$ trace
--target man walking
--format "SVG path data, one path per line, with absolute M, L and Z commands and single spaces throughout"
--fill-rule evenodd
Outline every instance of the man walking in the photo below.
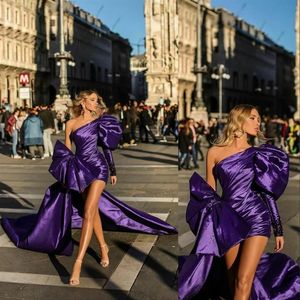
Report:
M 39 115 L 43 122 L 44 128 L 43 132 L 44 152 L 44 157 L 48 157 L 53 155 L 53 146 L 51 138 L 51 134 L 52 134 L 55 128 L 54 120 L 52 112 L 50 111 L 46 105 L 42 105 L 41 108 L 41 112 L 40 110 Z

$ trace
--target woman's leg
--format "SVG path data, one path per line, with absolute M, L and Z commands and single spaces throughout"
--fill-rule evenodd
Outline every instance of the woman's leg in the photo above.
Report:
M 109 262 L 108 252 L 108 248 L 106 245 L 106 244 L 103 232 L 102 224 L 99 212 L 99 210 L 97 210 L 95 214 L 94 222 L 94 226 L 93 229 L 100 246 L 100 252 L 101 260 L 100 262 L 103 267 L 108 266 Z
M 239 257 L 239 264 L 235 281 L 235 289 L 234 300 L 248 300 L 250 296 L 253 281 L 257 266 L 259 262 L 267 243 L 268 238 L 263 236 L 254 236 L 245 240 L 242 245 L 240 250 Z
M 224 257 L 225 262 L 228 274 L 228 281 L 230 290 L 232 295 L 234 295 L 235 286 L 235 282 L 236 270 L 237 270 L 239 257 L 238 258 L 239 253 L 240 245 L 239 243 L 228 250 Z
M 79 246 L 79 249 L 76 261 L 74 265 L 72 275 L 70 280 L 70 284 L 79 284 L 79 276 L 81 267 L 81 263 L 83 259 L 90 242 L 93 231 L 94 224 L 95 214 L 98 210 L 98 202 L 101 194 L 105 186 L 105 182 L 101 180 L 94 180 L 89 187 L 87 197 L 85 202 L 83 222 L 82 229 Z

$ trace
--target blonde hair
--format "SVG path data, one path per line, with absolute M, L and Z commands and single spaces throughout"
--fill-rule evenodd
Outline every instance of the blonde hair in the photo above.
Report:
M 83 110 L 81 103 L 83 99 L 93 94 L 96 94 L 98 102 L 99 108 L 101 109 L 105 109 L 107 108 L 104 102 L 102 97 L 99 95 L 97 91 L 93 90 L 83 90 L 85 91 L 81 91 L 78 96 L 77 95 L 74 101 L 73 99 L 73 104 L 72 111 L 73 117 L 77 117 L 81 115 Z
M 243 125 L 246 119 L 251 115 L 251 111 L 254 109 L 258 111 L 257 108 L 251 105 L 243 104 L 235 106 L 231 111 L 230 111 L 228 116 L 227 123 L 224 128 L 221 135 L 214 141 L 213 142 L 214 145 L 219 146 L 225 146 L 229 145 L 233 142 L 237 132 L 243 132 Z M 264 136 L 260 130 L 258 133 L 258 138 L 263 139 L 264 139 Z

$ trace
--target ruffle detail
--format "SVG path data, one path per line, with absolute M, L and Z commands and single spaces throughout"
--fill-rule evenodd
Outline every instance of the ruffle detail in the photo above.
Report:
M 112 150 L 116 149 L 119 143 L 122 136 L 122 129 L 120 123 L 115 117 L 110 115 L 105 114 L 99 119 L 98 128 L 98 145 Z
M 87 186 L 95 179 L 97 178 L 98 174 L 93 174 L 92 169 L 88 167 L 78 159 L 76 157 L 71 150 L 66 147 L 61 141 L 57 140 L 54 149 L 53 160 L 49 168 L 49 171 L 57 181 L 61 183 L 66 188 L 80 192 L 84 191 Z
M 233 246 L 246 238 L 251 227 L 239 216 L 239 214 L 227 204 L 225 200 L 221 200 L 217 193 L 205 182 L 199 174 L 194 173 L 190 179 L 190 188 L 191 198 L 188 205 L 186 213 L 186 219 L 192 231 L 196 236 L 196 241 L 192 253 L 208 254 L 218 256 L 222 256 Z
M 273 196 L 276 201 L 280 197 L 285 189 L 287 185 L 289 176 L 289 161 L 288 157 L 286 153 L 280 149 L 272 145 L 266 144 L 262 144 L 258 149 L 254 157 L 255 183 L 262 189 Z

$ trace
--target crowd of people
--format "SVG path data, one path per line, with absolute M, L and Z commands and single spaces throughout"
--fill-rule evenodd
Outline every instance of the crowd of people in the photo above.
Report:
M 53 155 L 53 145 L 51 136 L 55 131 L 58 132 L 57 123 L 56 112 L 46 105 L 33 108 L 16 108 L 12 113 L 6 108 L 2 108 L 0 111 L 0 125 L 1 143 L 11 142 L 11 157 L 15 159 L 23 158 L 24 159 L 29 158 L 34 160 L 38 157 L 42 159 Z
M 178 168 L 181 169 L 191 169 L 199 167 L 198 162 L 200 160 L 204 160 L 202 148 L 204 144 L 208 147 L 211 147 L 224 127 L 225 123 L 214 118 L 210 118 L 207 125 L 201 120 L 198 122 L 191 118 L 187 118 L 179 122 L 178 129 L 178 145 L 179 149 Z M 261 121 L 261 132 L 263 133 L 266 143 L 277 145 L 287 153 L 293 156 L 300 156 L 300 125 L 299 121 L 295 121 L 293 118 L 287 119 L 280 118 L 276 116 L 264 116 Z M 252 145 L 257 145 L 259 142 L 257 138 L 251 141 Z
M 16 108 L 12 113 L 7 107 L 0 108 L 0 143 L 11 143 L 11 157 L 15 159 L 25 158 L 29 158 L 33 160 L 37 158 L 43 159 L 52 156 L 53 152 L 52 134 L 58 134 L 65 129 L 65 124 L 72 116 L 71 109 L 56 112 L 52 106 L 43 105 L 32 108 Z M 126 148 L 131 146 L 135 146 L 139 143 L 148 143 L 167 142 L 167 136 L 174 135 L 176 142 L 178 137 L 177 114 L 178 109 L 177 105 L 173 105 L 167 100 L 151 108 L 143 102 L 131 101 L 127 104 L 118 103 L 108 110 L 108 113 L 113 115 L 119 120 L 122 125 L 123 131 L 123 137 L 119 146 L 121 148 Z

